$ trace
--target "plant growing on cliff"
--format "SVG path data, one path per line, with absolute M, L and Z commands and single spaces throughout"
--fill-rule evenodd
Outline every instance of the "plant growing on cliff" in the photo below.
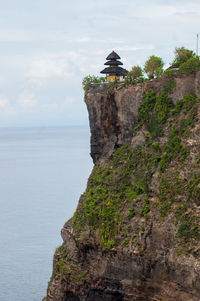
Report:
M 93 232 L 98 228 L 103 245 L 108 248 L 113 247 L 117 242 L 117 237 L 120 233 L 122 225 L 123 213 L 124 207 L 130 204 L 129 210 L 125 217 L 129 220 L 131 220 L 135 214 L 135 207 L 133 202 L 146 197 L 145 205 L 141 214 L 146 217 L 149 210 L 147 199 L 150 193 L 149 182 L 151 178 L 151 170 L 155 169 L 157 165 L 155 162 L 161 150 L 154 149 L 149 152 L 142 148 L 133 149 L 128 146 L 121 146 L 113 155 L 113 160 L 101 166 L 97 164 L 94 168 L 91 177 L 89 178 L 87 190 L 81 198 L 81 202 L 73 218 L 77 233 L 79 233 L 87 224 Z
M 199 57 L 192 57 L 190 58 L 185 62 L 180 65 L 179 69 L 179 73 L 183 74 L 187 74 L 198 70 L 199 68 L 200 70 L 200 61 Z
M 150 91 L 147 93 L 142 95 L 144 100 L 143 103 L 139 106 L 138 113 L 138 118 L 141 124 L 145 124 L 147 130 L 151 133 L 153 139 L 162 135 L 162 126 L 166 121 L 169 115 L 170 109 L 173 105 L 171 100 L 169 96 L 164 92 L 157 96 L 155 91 Z
M 163 74 L 163 76 L 168 77 L 173 77 L 176 75 L 180 75 L 187 74 L 191 73 L 200 69 L 200 60 L 198 56 L 191 50 L 187 49 L 183 47 L 175 48 L 175 57 L 172 63 L 171 62 L 171 67 L 165 70 Z
M 162 58 L 153 55 L 148 58 L 148 59 L 145 63 L 144 70 L 147 74 L 150 80 L 156 77 L 156 78 L 161 76 L 163 73 L 163 67 L 164 63 L 162 59 Z
M 131 70 L 131 71 L 128 72 L 124 79 L 124 85 L 126 86 L 128 84 L 132 84 L 142 82 L 144 81 L 143 71 L 141 67 L 137 65 L 138 66 L 133 66 Z
M 172 63 L 172 67 L 174 67 L 179 68 L 178 73 L 181 74 L 187 74 L 198 70 L 199 68 L 200 70 L 200 60 L 198 56 L 191 50 L 187 49 L 183 47 L 178 47 L 180 48 L 175 48 L 175 57 Z
M 119 79 L 115 79 L 114 81 L 110 81 L 107 85 L 107 91 L 111 91 L 110 92 L 116 87 L 117 87 L 118 83 L 119 83 Z
M 132 77 L 134 80 L 139 79 L 143 77 L 143 71 L 141 67 L 137 65 L 138 66 L 133 66 L 131 71 L 130 71 L 132 75 Z
M 178 47 L 176 48 L 175 49 L 175 57 L 172 63 L 173 66 L 180 67 L 180 65 L 188 61 L 189 59 L 194 58 L 196 57 L 195 53 L 191 50 L 187 49 L 183 47 Z
M 149 204 L 149 200 L 147 198 L 144 200 L 144 204 L 140 212 L 140 215 L 146 218 L 147 218 L 147 214 L 149 213 L 150 209 Z
M 105 77 L 101 77 L 88 75 L 89 76 L 84 77 L 84 78 L 82 82 L 82 86 L 84 91 L 87 92 L 89 89 L 91 85 L 91 84 L 98 83 L 102 83 L 106 82 L 106 78 Z

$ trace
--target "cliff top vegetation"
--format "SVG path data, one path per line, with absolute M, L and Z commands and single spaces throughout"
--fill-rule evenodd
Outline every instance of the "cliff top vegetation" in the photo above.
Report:
M 187 49 L 183 47 L 177 47 L 174 52 L 175 56 L 169 68 L 164 71 L 164 64 L 163 59 L 155 55 L 151 55 L 146 61 L 143 68 L 139 66 L 133 66 L 124 79 L 120 84 L 124 86 L 132 84 L 136 84 L 150 79 L 159 78 L 163 76 L 167 76 L 168 77 L 176 75 L 177 76 L 181 76 L 189 74 L 200 69 L 200 57 L 195 54 L 192 50 Z M 82 82 L 83 89 L 86 93 L 89 89 L 91 84 L 98 83 L 106 83 L 106 77 L 101 77 L 88 75 L 84 78 Z M 109 83 L 108 88 L 113 87 L 119 83 L 117 80 Z

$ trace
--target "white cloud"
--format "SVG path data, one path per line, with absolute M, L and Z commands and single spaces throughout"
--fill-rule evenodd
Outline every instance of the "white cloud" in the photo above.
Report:
M 54 112 L 58 111 L 59 107 L 59 104 L 57 103 L 45 103 L 47 104 L 42 104 L 41 107 L 41 111 L 44 112 Z
M 92 40 L 89 37 L 82 37 L 82 38 L 75 40 L 75 42 L 77 42 L 77 43 L 86 43 L 86 42 L 90 42 Z M 73 42 L 74 42 L 74 41 Z
M 5 98 L 0 98 L 0 113 L 2 117 L 3 115 L 7 116 L 15 112 L 15 110 L 14 106 L 10 103 L 9 99 Z
M 147 1 L 149 2 L 145 5 L 141 4 L 135 9 L 134 10 L 129 8 L 126 9 L 126 16 L 130 18 L 134 18 L 139 19 L 137 18 L 150 19 L 154 19 L 154 21 L 163 19 L 167 19 L 169 23 L 169 18 L 174 17 L 174 16 L 179 14 L 184 16 L 188 15 L 187 16 L 191 15 L 195 12 L 196 14 L 200 12 L 200 7 L 199 3 L 195 3 L 194 1 L 189 1 L 184 3 L 184 6 L 182 2 L 182 1 L 175 3 L 176 2 L 170 3 L 166 3 L 168 2 L 163 3 L 159 2 L 160 3 L 154 3 L 151 1 Z
M 63 112 L 65 110 L 73 108 L 74 106 L 75 105 L 81 101 L 76 98 L 73 98 L 69 96 L 64 99 L 60 99 L 59 102 L 46 103 L 40 104 L 40 107 L 41 111 L 46 112 Z
M 22 110 L 23 111 L 33 112 L 37 111 L 38 105 L 38 101 L 33 93 L 29 91 L 23 91 L 20 95 L 18 101 L 17 100 L 17 104 Z
M 65 72 L 65 64 L 62 62 L 57 62 L 53 60 L 46 58 L 36 58 L 32 63 L 29 71 L 27 75 L 29 77 L 44 78 L 48 78 L 54 76 L 64 76 Z
M 9 106 L 9 100 L 5 98 L 0 98 L 0 109 L 4 109 Z
M 30 41 L 31 39 L 30 33 L 26 32 L 22 30 L 8 29 L 0 29 L 0 40 L 1 42 L 18 41 Z
M 116 48 L 120 51 L 131 51 L 146 50 L 152 50 L 156 48 L 152 45 L 140 46 L 142 47 L 132 46 L 126 45 L 124 46 L 123 46 Z
M 83 55 L 81 55 L 74 51 L 71 51 L 67 52 L 59 52 L 51 54 L 51 53 L 43 55 L 39 57 L 34 58 L 26 75 L 28 78 L 32 78 L 32 79 L 36 78 L 43 79 L 48 79 L 52 77 L 60 77 L 73 78 L 76 72 L 75 68 L 72 67 L 74 67 L 81 68 L 82 60 Z

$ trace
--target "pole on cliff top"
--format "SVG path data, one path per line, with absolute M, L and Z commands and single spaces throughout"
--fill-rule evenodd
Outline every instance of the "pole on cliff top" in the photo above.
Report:
M 197 33 L 196 47 L 196 54 L 198 57 L 198 43 L 199 37 L 199 33 Z

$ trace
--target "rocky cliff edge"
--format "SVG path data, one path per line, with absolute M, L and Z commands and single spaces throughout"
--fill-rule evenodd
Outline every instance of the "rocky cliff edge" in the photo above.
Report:
M 109 90 L 107 85 L 93 85 L 85 96 L 85 100 L 89 114 L 91 133 L 91 155 L 95 164 L 85 192 L 80 198 L 78 206 L 73 218 L 66 223 L 61 232 L 64 244 L 55 251 L 52 276 L 48 286 L 46 301 L 123 301 L 151 301 L 166 301 L 173 300 L 200 301 L 200 296 L 200 193 L 200 106 L 199 102 L 200 90 L 200 71 L 183 77 L 163 78 L 125 87 L 117 86 Z

